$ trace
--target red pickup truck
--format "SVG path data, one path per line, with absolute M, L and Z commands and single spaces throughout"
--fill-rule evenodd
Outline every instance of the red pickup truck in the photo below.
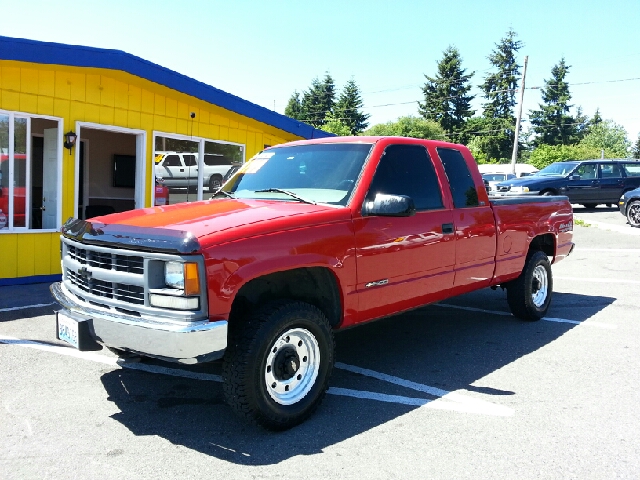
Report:
M 223 358 L 224 393 L 235 412 L 269 429 L 285 429 L 304 421 L 316 408 L 325 394 L 334 362 L 334 331 L 486 287 L 503 286 L 513 315 L 526 320 L 538 320 L 546 314 L 552 297 L 552 264 L 568 256 L 572 249 L 573 211 L 566 197 L 518 197 L 489 200 L 475 161 L 466 147 L 442 142 L 392 137 L 338 137 L 290 143 L 267 149 L 243 166 L 207 201 L 149 208 L 94 218 L 90 222 L 70 219 L 62 229 L 62 282 L 51 285 L 52 293 L 63 308 L 57 315 L 57 337 L 82 350 L 105 346 L 122 356 L 139 354 L 188 364 Z

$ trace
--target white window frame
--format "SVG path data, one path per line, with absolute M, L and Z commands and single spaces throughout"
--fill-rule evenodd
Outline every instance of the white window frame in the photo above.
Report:
M 8 191 L 9 199 L 7 217 L 7 229 L 0 229 L 0 234 L 33 233 L 48 233 L 57 232 L 61 230 L 62 204 L 62 174 L 63 132 L 64 122 L 62 118 L 53 116 L 33 114 L 19 111 L 12 111 L 0 109 L 0 115 L 9 115 L 9 176 Z M 58 131 L 56 169 L 58 173 L 56 185 L 57 198 L 56 205 L 56 229 L 34 229 L 29 227 L 31 219 L 31 170 L 32 166 L 31 151 L 32 140 L 31 135 L 31 122 L 33 118 L 49 120 L 56 122 Z M 27 118 L 25 185 L 25 227 L 13 227 L 14 209 L 14 180 L 15 170 L 14 166 L 15 160 L 15 129 L 14 118 Z
M 143 208 L 145 205 L 145 201 L 147 185 L 145 180 L 146 168 L 147 131 L 143 130 L 89 122 L 76 121 L 75 126 L 75 131 L 78 141 L 82 140 L 81 133 L 83 128 L 87 129 L 107 131 L 116 133 L 131 134 L 136 136 L 136 166 L 135 183 L 134 208 Z M 74 193 L 74 210 L 77 209 L 79 197 L 79 182 L 80 152 L 79 143 L 75 151 Z M 88 162 L 88 152 L 85 152 L 85 169 L 87 168 Z M 84 202 L 88 201 L 87 197 Z
M 205 149 L 205 142 L 224 144 L 241 147 L 242 153 L 242 158 L 241 163 L 245 164 L 246 156 L 246 145 L 234 142 L 212 139 L 204 137 L 184 135 L 153 130 L 152 134 L 153 160 L 153 174 L 151 192 L 152 192 L 151 205 L 155 206 L 155 159 L 156 151 L 155 146 L 157 137 L 164 137 L 173 139 L 190 141 L 199 144 L 198 149 L 198 167 L 197 200 L 198 201 L 203 199 L 204 153 Z

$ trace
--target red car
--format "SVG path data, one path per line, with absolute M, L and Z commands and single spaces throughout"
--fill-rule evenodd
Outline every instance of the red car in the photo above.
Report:
M 164 185 L 164 178 L 156 176 L 155 179 L 155 200 L 154 205 L 158 206 L 169 205 L 169 191 L 168 187 Z
M 0 228 L 8 228 L 9 222 L 9 163 L 7 154 L 1 154 L 0 159 Z M 14 199 L 13 206 L 14 210 L 13 221 L 13 227 L 25 227 L 25 208 L 26 188 L 23 186 L 14 186 L 13 193 Z M 14 158 L 16 163 L 14 171 L 24 171 L 25 154 L 15 154 Z

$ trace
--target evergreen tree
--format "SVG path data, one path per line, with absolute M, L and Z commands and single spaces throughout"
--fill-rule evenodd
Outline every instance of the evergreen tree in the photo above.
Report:
M 513 109 L 516 103 L 515 96 L 520 73 L 520 66 L 517 62 L 515 56 L 523 45 L 521 41 L 515 40 L 516 34 L 513 30 L 509 30 L 505 38 L 501 40 L 488 58 L 492 66 L 496 68 L 497 72 L 487 75 L 481 87 L 488 102 L 483 105 L 484 109 L 483 116 L 490 118 L 502 118 L 515 120 Z
M 333 117 L 341 122 L 348 127 L 351 135 L 357 135 L 368 127 L 368 121 L 369 115 L 361 112 L 363 106 L 363 102 L 361 98 L 359 89 L 354 80 L 350 79 L 344 87 L 337 102 L 334 107 L 334 113 Z
M 488 102 L 483 105 L 483 117 L 490 122 L 489 128 L 494 138 L 486 140 L 491 144 L 491 151 L 485 152 L 489 160 L 510 159 L 514 141 L 515 129 L 515 118 L 513 110 L 516 103 L 515 96 L 520 73 L 520 66 L 516 60 L 516 54 L 523 45 L 520 41 L 516 40 L 516 33 L 510 29 L 505 37 L 501 40 L 488 58 L 491 64 L 497 71 L 486 76 L 484 82 L 481 87 Z
M 315 127 L 321 127 L 325 122 L 325 118 L 328 114 L 333 112 L 335 101 L 335 85 L 333 79 L 327 71 L 324 78 L 321 82 L 317 77 L 312 80 L 311 88 L 307 91 L 303 92 L 301 103 L 301 107 L 304 118 L 301 120 Z
M 294 91 L 293 95 L 291 96 L 285 109 L 284 114 L 294 119 L 300 120 L 304 120 L 304 115 L 301 102 L 300 95 L 297 91 Z
M 640 133 L 639 133 L 635 144 L 634 145 L 632 149 L 632 157 L 638 159 L 640 159 Z
M 568 145 L 578 142 L 578 130 L 575 118 L 568 113 L 572 106 L 568 103 L 571 98 L 568 83 L 564 80 L 570 69 L 563 58 L 551 69 L 551 78 L 545 81 L 545 87 L 541 89 L 543 103 L 539 104 L 540 110 L 530 111 L 530 121 L 537 136 L 533 141 L 534 147 L 542 144 L 551 145 Z
M 592 125 L 596 125 L 600 124 L 603 120 L 600 114 L 599 109 L 600 108 L 597 108 L 593 118 L 589 121 L 589 124 Z
M 582 107 L 578 106 L 576 109 L 576 113 L 574 118 L 576 129 L 576 137 L 578 141 L 582 140 L 587 133 L 591 120 L 589 120 L 588 116 L 583 113 Z M 596 116 L 602 120 L 599 116 L 599 110 L 596 111 Z
M 469 82 L 474 73 L 466 74 L 466 70 L 461 67 L 462 59 L 457 49 L 450 45 L 443 53 L 443 58 L 438 63 L 436 77 L 425 76 L 428 82 L 422 88 L 425 100 L 423 104 L 419 102 L 419 113 L 427 120 L 432 120 L 438 122 L 446 133 L 450 134 L 460 131 L 468 118 L 472 117 L 474 113 L 470 106 L 474 96 L 468 94 L 472 87 Z

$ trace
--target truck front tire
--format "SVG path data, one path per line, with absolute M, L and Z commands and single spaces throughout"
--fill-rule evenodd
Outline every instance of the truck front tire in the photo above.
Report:
M 334 362 L 334 341 L 332 329 L 325 315 L 318 309 L 310 304 L 294 301 L 279 301 L 270 303 L 250 314 L 239 325 L 232 327 L 223 363 L 224 393 L 227 401 L 235 412 L 246 419 L 271 430 L 285 430 L 303 422 L 315 411 L 325 395 Z
M 507 284 L 507 300 L 512 314 L 521 319 L 532 321 L 537 321 L 545 316 L 550 305 L 553 288 L 551 265 L 545 253 L 540 250 L 528 255 L 521 275 L 517 279 Z

